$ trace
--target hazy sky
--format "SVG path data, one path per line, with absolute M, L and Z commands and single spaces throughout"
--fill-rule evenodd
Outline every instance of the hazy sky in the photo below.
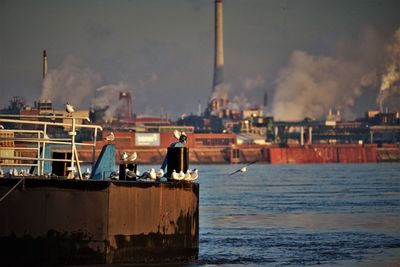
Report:
M 41 97 L 43 88 L 61 92 L 51 93 L 58 107 L 67 100 L 82 108 L 89 108 L 94 97 L 121 88 L 132 92 L 134 113 L 158 115 L 165 111 L 174 117 L 184 113 L 197 113 L 199 102 L 204 109 L 211 92 L 213 64 L 214 20 L 214 0 L 140 0 L 110 1 L 0 0 L 0 106 L 5 107 L 13 95 L 25 96 L 30 104 Z M 400 0 L 340 0 L 224 0 L 224 24 L 225 82 L 231 98 L 241 104 L 247 103 L 261 104 L 264 92 L 268 92 L 268 111 L 279 117 L 286 110 L 294 114 L 299 106 L 298 116 L 318 116 L 329 107 L 342 109 L 350 115 L 359 115 L 367 109 L 374 109 L 382 75 L 386 69 L 386 63 L 380 61 L 386 54 L 382 52 L 393 42 L 394 34 L 400 26 Z M 42 73 L 42 52 L 47 49 L 49 64 L 49 80 L 43 86 Z

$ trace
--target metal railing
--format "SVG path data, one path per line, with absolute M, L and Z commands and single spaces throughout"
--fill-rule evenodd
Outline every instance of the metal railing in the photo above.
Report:
M 66 169 L 74 174 L 77 166 L 79 178 L 83 180 L 82 171 L 80 165 L 83 162 L 78 159 L 77 146 L 88 146 L 92 147 L 92 169 L 95 162 L 96 139 L 98 130 L 102 130 L 101 126 L 96 125 L 78 124 L 77 120 L 90 120 L 86 117 L 63 116 L 45 115 L 0 115 L 0 123 L 10 123 L 24 125 L 35 125 L 43 129 L 37 130 L 5 129 L 0 129 L 0 142 L 13 142 L 11 146 L 1 146 L 0 151 L 13 150 L 33 150 L 37 157 L 19 156 L 12 156 L 0 154 L 0 160 L 7 160 L 13 162 L 0 162 L 0 166 L 36 166 L 38 176 L 44 175 L 44 164 L 46 161 L 57 162 L 69 162 L 71 166 Z M 70 147 L 71 159 L 63 159 L 45 158 L 47 144 L 65 145 Z M 80 143 L 76 141 L 77 128 L 85 128 L 93 130 L 93 143 Z M 49 127 L 58 127 L 61 126 L 65 129 L 71 129 L 68 133 L 69 138 L 50 138 L 47 133 Z M 47 121 L 42 121 L 38 119 L 56 120 L 54 119 L 63 119 L 63 122 Z M 19 147 L 14 145 L 24 143 L 27 147 Z M 23 120 L 20 118 L 31 118 L 36 120 Z M 24 161 L 33 161 L 33 163 L 20 163 Z

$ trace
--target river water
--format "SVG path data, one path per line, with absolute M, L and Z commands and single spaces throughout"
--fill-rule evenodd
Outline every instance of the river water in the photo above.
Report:
M 241 165 L 204 165 L 190 166 L 200 170 L 200 245 L 199 260 L 190 266 L 237 266 L 241 265 L 260 266 L 400 266 L 400 163 L 391 164 L 322 164 L 310 165 L 272 165 L 256 164 L 249 167 L 247 172 L 230 176 L 229 173 L 241 167 Z

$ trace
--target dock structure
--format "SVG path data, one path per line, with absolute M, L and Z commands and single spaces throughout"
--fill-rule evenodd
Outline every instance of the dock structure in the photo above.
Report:
M 64 180 L 29 178 L 20 178 L 25 180 L 0 203 L 0 245 L 2 258 L 1 264 L 37 265 L 98 264 L 192 261 L 198 258 L 199 230 L 199 183 L 170 183 L 94 180 Z M 1 178 L 0 183 L 0 196 L 4 195 L 21 180 L 17 178 Z

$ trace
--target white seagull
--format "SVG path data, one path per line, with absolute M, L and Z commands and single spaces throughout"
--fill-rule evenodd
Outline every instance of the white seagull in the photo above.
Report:
M 115 140 L 115 137 L 113 132 L 110 132 L 105 138 L 106 141 L 110 141 L 111 142 Z
M 135 179 L 137 176 L 135 172 L 128 169 L 128 168 L 124 170 L 126 171 L 125 172 L 126 178 L 133 179 Z
M 179 140 L 181 134 L 178 130 L 174 130 L 173 133 L 174 137 L 178 140 Z
M 257 162 L 259 160 L 254 160 L 256 161 L 253 161 L 244 166 L 237 170 L 229 174 L 232 175 L 233 175 L 237 173 L 242 172 L 242 173 L 247 171 L 247 167 Z
M 153 180 L 156 180 L 157 176 L 156 172 L 154 168 L 151 168 L 149 174 L 149 178 Z
M 87 167 L 85 173 L 82 174 L 83 178 L 86 180 L 90 178 L 91 172 L 89 167 Z
M 75 112 L 74 107 L 70 104 L 67 102 L 65 105 L 66 108 L 66 112 L 70 114 L 73 114 L 71 113 Z
M 199 178 L 197 177 L 199 176 L 198 173 L 198 169 L 194 169 L 192 173 L 191 174 L 190 180 L 193 181 Z
M 128 157 L 128 154 L 125 152 L 123 152 L 120 156 L 121 161 L 127 161 Z
M 134 152 L 127 158 L 127 160 L 132 162 L 136 160 L 137 158 L 137 154 L 138 153 Z
M 178 173 L 174 170 L 173 171 L 171 175 L 171 178 L 174 180 L 180 180 L 179 177 Z
M 190 181 L 191 179 L 191 171 L 189 168 L 185 174 L 184 179 L 185 180 Z
M 156 174 L 157 178 L 159 178 L 159 179 L 164 176 L 164 172 L 163 169 L 160 169 Z

